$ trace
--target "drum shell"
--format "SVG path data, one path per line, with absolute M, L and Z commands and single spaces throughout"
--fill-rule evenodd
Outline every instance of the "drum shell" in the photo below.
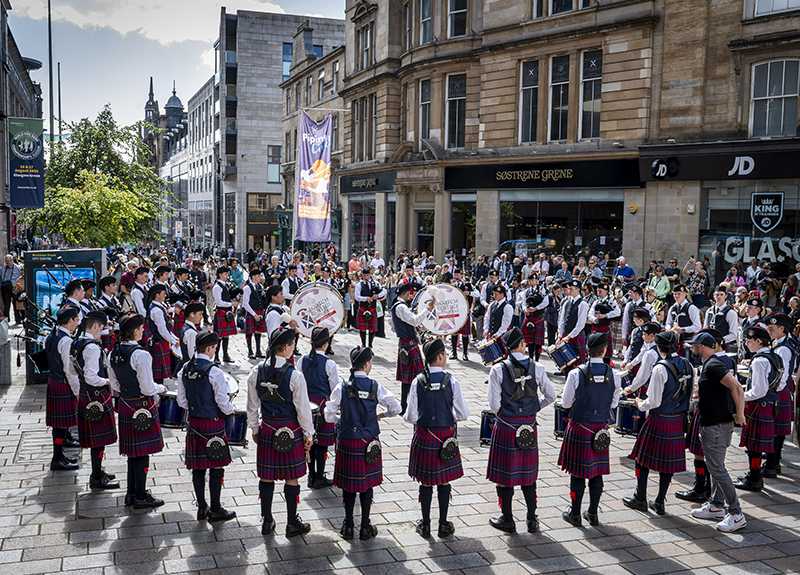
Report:
M 485 341 L 476 343 L 476 348 L 481 357 L 485 366 L 493 365 L 503 360 L 507 357 L 506 351 L 501 340 L 497 337 Z
M 165 428 L 182 428 L 186 426 L 187 422 L 187 412 L 177 404 L 177 393 L 169 391 L 160 398 L 158 409 L 161 426 Z
M 480 438 L 479 443 L 483 446 L 488 446 L 491 441 L 492 432 L 493 428 L 496 423 L 496 415 L 493 411 L 487 410 L 481 412 Z
M 226 418 L 226 434 L 229 445 L 247 446 L 247 415 L 246 411 L 236 411 Z

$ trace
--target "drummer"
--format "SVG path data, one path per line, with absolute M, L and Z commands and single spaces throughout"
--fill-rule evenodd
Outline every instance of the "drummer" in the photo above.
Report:
M 539 275 L 535 272 L 531 272 L 528 277 L 528 287 L 520 293 L 519 305 L 524 310 L 522 332 L 524 336 L 529 358 L 538 361 L 545 341 L 546 324 L 544 314 L 550 303 L 550 296 L 545 288 L 539 285 Z
M 311 352 L 300 360 L 300 368 L 306 380 L 309 400 L 317 405 L 321 414 L 332 391 L 339 383 L 338 369 L 335 362 L 326 357 L 326 352 L 331 340 L 328 328 L 314 327 L 311 334 Z M 334 483 L 325 475 L 325 468 L 329 447 L 335 444 L 334 425 L 323 421 L 315 421 L 317 427 L 314 444 L 310 448 L 308 484 L 309 489 L 321 489 L 330 487 Z
M 646 512 L 649 508 L 659 515 L 665 515 L 665 500 L 673 475 L 686 470 L 684 419 L 689 406 L 689 399 L 693 391 L 694 369 L 688 360 L 677 355 L 679 335 L 667 330 L 656 335 L 655 340 L 659 360 L 653 368 L 649 383 L 647 399 L 638 398 L 634 400 L 639 411 L 649 413 L 637 437 L 631 456 L 636 462 L 637 487 L 633 497 L 623 497 L 623 504 L 630 508 Z M 651 469 L 659 473 L 659 488 L 655 500 L 648 503 L 646 495 L 648 475 Z M 708 334 L 697 336 L 703 338 Z
M 635 375 L 631 385 L 624 390 L 625 395 L 629 395 L 641 389 L 640 396 L 643 397 L 647 390 L 647 385 L 650 379 L 653 367 L 660 358 L 658 351 L 655 346 L 655 341 L 656 335 L 662 331 L 660 326 L 654 322 L 650 322 L 636 328 L 641 332 L 643 340 L 642 348 L 638 356 L 634 359 Z
M 494 296 L 494 289 L 496 285 L 500 285 L 498 279 L 498 272 L 494 269 L 490 269 L 488 276 L 488 280 L 481 289 L 480 296 L 480 302 L 484 308 L 488 308 L 493 301 L 495 301 Z
M 593 526 L 599 525 L 598 512 L 599 503 L 603 488 L 602 475 L 610 474 L 608 449 L 596 452 L 592 446 L 593 437 L 599 430 L 607 430 L 607 422 L 613 409 L 619 404 L 621 379 L 603 360 L 607 343 L 605 334 L 592 334 L 588 341 L 590 359 L 588 363 L 569 372 L 562 397 L 562 407 L 570 410 L 570 419 L 564 435 L 557 464 L 571 476 L 570 483 L 571 510 L 563 512 L 562 516 L 565 521 L 575 526 L 581 526 L 581 505 L 588 478 L 590 501 L 588 511 L 582 515 Z
M 525 356 L 526 345 L 522 332 L 517 328 L 513 328 L 502 335 L 503 342 L 509 353 L 509 358 L 492 366 L 489 377 L 488 399 L 491 410 L 498 416 L 492 432 L 487 468 L 487 478 L 495 484 L 502 511 L 501 517 L 490 519 L 489 524 L 496 529 L 509 533 L 517 532 L 512 513 L 512 501 L 515 487 L 520 485 L 527 507 L 527 532 L 532 533 L 539 531 L 539 522 L 536 514 L 537 502 L 536 482 L 538 478 L 539 457 L 536 416 L 541 410 L 556 401 L 556 394 L 548 378 L 543 365 Z M 518 446 L 516 442 L 517 430 L 522 426 L 531 426 L 532 442 L 526 446 Z M 539 397 L 540 390 L 544 398 Z
M 302 279 L 298 277 L 298 269 L 296 264 L 290 264 L 287 268 L 287 276 L 283 281 L 281 285 L 281 289 L 284 296 L 284 300 L 290 305 L 295 294 L 304 283 Z
M 637 309 L 644 309 L 648 311 L 649 316 L 644 323 L 652 321 L 652 306 L 643 298 L 643 290 L 639 285 L 634 283 L 629 288 L 627 293 L 628 301 L 624 308 L 621 326 L 624 344 L 630 346 L 631 342 L 632 332 L 635 326 L 634 317 L 634 311 Z
M 774 452 L 767 455 L 766 461 L 762 469 L 762 477 L 776 478 L 779 472 L 782 450 L 786 436 L 791 434 L 794 417 L 794 383 L 793 376 L 797 370 L 798 354 L 798 342 L 791 333 L 793 325 L 789 317 L 782 313 L 774 313 L 765 318 L 766 328 L 773 341 L 773 352 L 781 358 L 784 370 L 777 391 L 779 397 L 775 417 L 775 429 Z
M 576 367 L 582 363 L 586 363 L 587 350 L 584 329 L 590 308 L 581 295 L 582 283 L 578 280 L 572 280 L 565 283 L 567 296 L 562 303 L 559 314 L 559 338 L 555 344 L 569 343 L 579 357 L 579 361 L 568 369 Z
M 232 462 L 226 434 L 226 416 L 233 414 L 235 410 L 229 399 L 228 390 L 223 371 L 211 360 L 219 343 L 219 335 L 208 331 L 200 331 L 196 337 L 196 354 L 182 367 L 177 376 L 177 402 L 188 414 L 188 427 L 186 435 L 185 462 L 187 469 L 192 470 L 192 481 L 198 506 L 197 521 L 207 520 L 212 523 L 236 518 L 236 512 L 227 510 L 221 506 L 221 491 L 224 479 L 224 467 Z M 207 444 L 213 436 L 225 441 L 220 453 L 212 458 L 207 451 Z M 210 508 L 205 498 L 205 469 L 209 469 Z
M 685 285 L 679 284 L 673 288 L 673 295 L 675 302 L 668 312 L 666 321 L 665 330 L 672 331 L 679 335 L 679 343 L 678 354 L 682 357 L 686 357 L 686 352 L 683 346 L 684 342 L 689 339 L 702 328 L 699 310 L 693 303 L 687 301 L 688 295 L 688 291 Z
M 607 336 L 607 347 L 606 354 L 604 359 L 606 363 L 610 363 L 613 355 L 613 337 L 611 331 L 611 321 L 616 318 L 620 317 L 621 313 L 614 298 L 609 297 L 609 285 L 604 282 L 600 282 L 596 287 L 598 299 L 592 305 L 588 314 L 588 320 L 592 325 L 592 333 L 605 333 Z
M 715 288 L 714 295 L 715 304 L 706 311 L 704 320 L 703 327 L 708 328 L 714 328 L 722 334 L 723 338 L 723 350 L 726 351 L 729 345 L 736 342 L 738 334 L 738 314 L 727 302 L 727 289 L 724 285 L 720 285 Z
M 266 308 L 266 303 L 262 284 L 263 276 L 260 268 L 254 267 L 250 272 L 248 280 L 243 289 L 242 306 L 246 313 L 245 325 L 244 330 L 246 338 L 249 359 L 263 358 L 265 357 L 261 350 L 261 334 L 267 332 L 264 313 Z M 256 353 L 253 353 L 252 340 L 255 336 Z
M 153 377 L 156 383 L 162 384 L 163 380 L 172 376 L 171 354 L 170 348 L 178 343 L 178 339 L 172 332 L 172 323 L 169 318 L 165 302 L 167 297 L 167 289 L 164 284 L 156 283 L 149 289 L 148 294 L 151 301 L 148 310 L 148 322 L 152 336 L 151 352 L 153 360 Z
M 457 348 L 459 336 L 461 336 L 462 352 L 463 361 L 469 361 L 468 352 L 472 326 L 472 318 L 471 311 L 476 298 L 480 298 L 480 294 L 471 283 L 463 280 L 463 271 L 459 268 L 454 268 L 452 285 L 462 291 L 467 301 L 467 318 L 460 331 L 451 335 L 451 344 L 452 350 L 451 359 L 457 359 Z
M 228 313 L 235 314 L 238 302 L 232 300 L 230 292 L 227 287 L 229 268 L 223 265 L 217 268 L 216 273 L 217 280 L 212 288 L 213 299 L 216 306 L 216 311 L 213 320 L 213 330 L 220 337 L 222 345 L 223 359 L 224 363 L 233 363 L 233 359 L 230 358 L 228 349 L 229 343 L 229 337 L 237 333 L 236 323 L 233 317 L 228 320 Z M 215 361 L 219 360 L 219 347 L 216 352 Z
M 281 286 L 277 285 L 271 285 L 265 291 L 265 297 L 267 305 L 266 313 L 264 321 L 266 326 L 267 333 L 271 334 L 281 327 L 291 327 L 294 331 L 297 327 L 296 321 L 292 320 L 284 308 L 285 297 Z M 292 356 L 301 354 L 296 347 L 299 337 L 295 330 L 295 345 L 293 348 Z M 294 364 L 293 358 L 290 358 L 290 363 Z
M 513 305 L 508 303 L 506 295 L 506 288 L 501 284 L 495 284 L 492 289 L 492 301 L 485 314 L 483 332 L 484 339 L 491 339 L 498 338 L 510 328 L 513 315 Z
M 201 324 L 205 310 L 205 305 L 201 302 L 191 302 L 184 308 L 185 320 L 180 336 L 180 346 L 182 357 L 181 366 L 189 361 L 195 355 L 196 343 L 196 337 Z

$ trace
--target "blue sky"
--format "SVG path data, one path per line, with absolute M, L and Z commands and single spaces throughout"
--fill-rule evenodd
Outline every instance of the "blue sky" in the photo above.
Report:
M 162 109 L 171 94 L 173 79 L 184 105 L 213 73 L 213 45 L 218 33 L 220 6 L 225 6 L 227 11 L 251 10 L 343 18 L 345 0 L 239 0 L 228 2 L 211 0 L 52 0 L 54 62 L 61 62 L 62 92 L 62 112 L 65 120 L 74 121 L 86 117 L 94 118 L 105 103 L 110 103 L 117 121 L 123 124 L 130 124 L 142 118 L 149 88 L 149 78 L 153 75 L 155 96 Z M 9 25 L 22 54 L 43 61 L 43 69 L 31 73 L 32 79 L 41 83 L 45 100 L 43 105 L 46 127 L 49 117 L 47 31 L 47 0 L 12 0 L 12 10 L 9 14 Z M 56 85 L 54 89 L 56 118 L 58 113 Z M 57 79 L 54 65 L 54 84 Z

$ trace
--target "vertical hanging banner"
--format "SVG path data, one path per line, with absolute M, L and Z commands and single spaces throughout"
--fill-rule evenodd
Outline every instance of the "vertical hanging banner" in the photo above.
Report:
M 296 172 L 297 176 L 296 227 L 295 240 L 313 242 L 329 242 L 331 238 L 331 194 L 330 190 L 331 172 L 330 168 L 331 154 L 331 113 L 321 123 L 316 123 L 303 111 L 301 116 L 300 137 L 297 153 Z
M 43 120 L 27 118 L 8 118 L 10 161 L 10 207 L 15 208 L 44 208 L 44 162 L 43 139 Z

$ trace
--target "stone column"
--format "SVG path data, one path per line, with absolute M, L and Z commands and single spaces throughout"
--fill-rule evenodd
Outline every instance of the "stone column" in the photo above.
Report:
M 380 252 L 382 255 L 387 253 L 386 246 L 387 232 L 386 228 L 387 220 L 387 193 L 376 192 L 375 197 L 375 236 L 374 241 L 376 250 Z
M 449 246 L 451 231 L 452 214 L 451 209 L 451 196 L 449 191 L 443 189 L 441 184 L 435 184 L 432 188 L 435 200 L 434 231 L 434 256 L 437 262 L 443 262 L 445 251 Z
M 493 251 L 498 248 L 499 240 L 499 192 L 496 190 L 477 190 L 476 215 L 476 239 L 475 243 L 476 253 L 476 258 L 481 255 L 491 255 Z
M 396 185 L 392 187 L 396 195 L 396 233 L 395 252 L 399 254 L 405 249 L 411 251 L 409 243 L 409 226 L 410 210 L 409 195 L 410 189 L 406 186 Z

